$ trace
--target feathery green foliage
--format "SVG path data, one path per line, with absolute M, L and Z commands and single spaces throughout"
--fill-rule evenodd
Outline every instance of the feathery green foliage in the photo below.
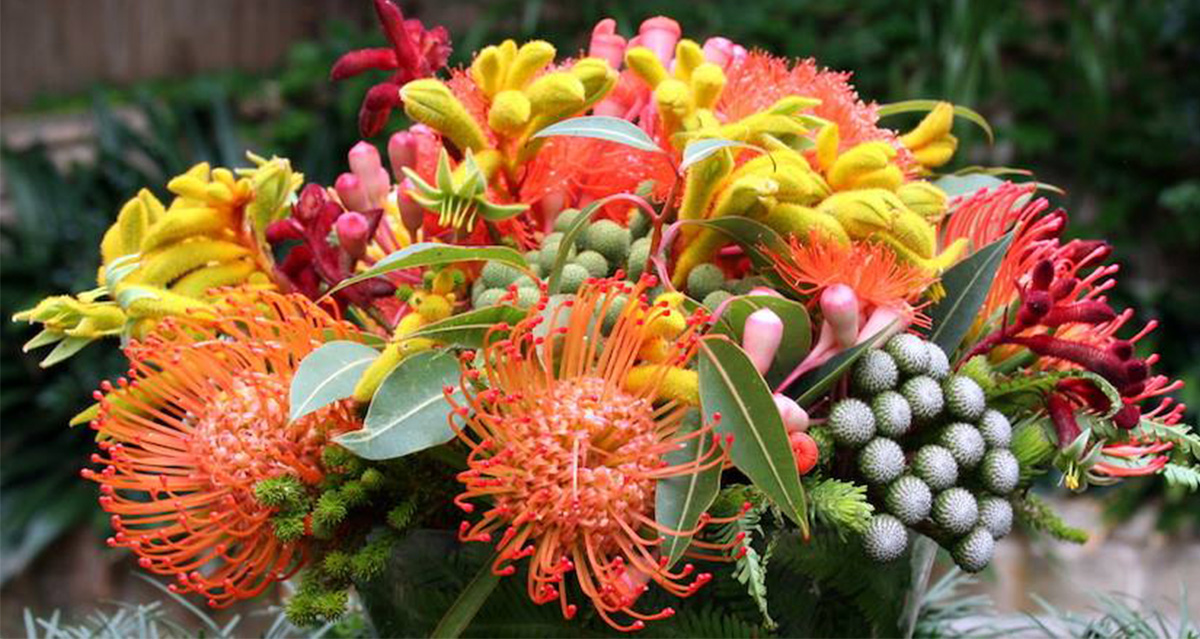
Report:
M 1064 522 L 1058 514 L 1038 496 L 1030 493 L 1013 500 L 1014 511 L 1017 521 L 1028 529 L 1048 534 L 1059 540 L 1080 544 L 1085 543 L 1090 535 L 1085 531 L 1071 526 Z

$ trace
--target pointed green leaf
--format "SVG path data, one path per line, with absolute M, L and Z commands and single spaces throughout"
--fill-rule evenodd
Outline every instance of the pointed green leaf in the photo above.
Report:
M 66 337 L 56 345 L 46 357 L 38 364 L 42 368 L 48 368 L 56 364 L 69 358 L 93 341 L 93 338 L 83 337 Z
M 464 632 L 499 583 L 501 576 L 496 574 L 492 568 L 497 555 L 493 553 L 484 563 L 479 571 L 446 612 L 431 633 L 433 639 L 455 639 Z
M 772 253 L 786 254 L 790 250 L 786 241 L 774 230 L 760 222 L 742 216 L 730 216 L 703 220 L 686 220 L 683 224 L 696 225 L 720 231 L 741 246 L 756 267 L 769 269 L 765 272 L 769 275 L 774 273 L 771 260 L 764 252 L 764 248 Z
M 778 354 L 766 376 L 769 383 L 780 381 L 800 363 L 811 349 L 812 329 L 809 315 L 803 304 L 789 299 L 767 295 L 738 296 L 730 300 L 721 317 L 724 321 L 715 324 L 713 331 L 726 334 L 741 344 L 746 320 L 754 312 L 762 308 L 767 308 L 775 312 L 784 323 L 784 329 Z
M 363 372 L 381 354 L 377 350 L 363 344 L 344 340 L 327 343 L 308 354 L 301 362 L 292 379 L 289 392 L 290 420 L 295 420 L 334 402 L 351 396 Z
M 681 531 L 689 530 L 695 527 L 701 515 L 709 508 L 719 492 L 722 468 L 719 464 L 705 471 L 661 479 L 657 482 L 655 495 L 656 499 L 655 515 L 657 523 L 670 530 Z M 701 462 L 712 444 L 707 437 L 696 437 L 687 441 L 682 448 L 664 455 L 665 461 L 671 466 Z M 687 549 L 691 540 L 690 536 L 679 536 L 665 535 L 665 540 L 659 552 L 668 557 L 668 567 L 674 565 Z M 690 423 L 679 433 L 684 435 L 696 429 L 698 424 Z M 688 417 L 696 414 L 692 411 Z
M 468 348 L 478 348 L 482 346 L 484 337 L 488 330 L 500 322 L 514 324 L 526 316 L 526 311 L 511 306 L 499 305 L 479 309 L 454 315 L 443 320 L 431 323 L 412 333 L 410 337 L 422 337 L 432 339 L 447 344 Z
M 582 209 L 565 231 L 559 244 L 559 248 L 554 261 L 546 279 L 548 293 L 552 295 L 557 294 L 560 285 L 562 272 L 567 262 L 571 247 L 575 245 L 577 238 L 590 223 L 593 215 L 603 204 L 608 202 L 611 198 L 607 197 L 592 202 Z
M 678 169 L 681 172 L 685 171 L 693 165 L 710 157 L 721 150 L 729 148 L 739 148 L 752 149 L 765 154 L 766 150 L 759 146 L 739 141 L 719 138 L 706 138 L 689 143 L 684 149 L 681 162 Z
M 645 151 L 662 152 L 658 145 L 640 128 L 627 120 L 609 116 L 582 116 L 564 120 L 540 130 L 531 137 L 536 138 L 555 136 L 571 136 L 601 139 L 621 144 Z
M 701 405 L 706 419 L 713 419 L 715 414 L 721 414 L 716 426 L 717 432 L 734 435 L 731 453 L 733 463 L 790 518 L 808 535 L 807 508 L 794 457 L 786 431 L 769 389 L 747 356 L 737 345 L 722 337 L 706 339 L 700 343 L 698 368 Z
M 455 388 L 454 394 L 461 394 L 458 384 L 460 369 L 457 357 L 449 351 L 426 351 L 409 356 L 387 375 L 373 397 L 362 429 L 342 434 L 333 440 L 365 459 L 380 460 L 397 458 L 445 443 L 454 438 L 455 434 L 448 421 L 451 409 L 443 390 L 447 386 Z
M 1006 181 L 992 175 L 980 173 L 974 173 L 965 175 L 944 175 L 932 183 L 950 198 L 966 195 L 970 195 L 982 190 L 997 187 Z
M 423 242 L 408 246 L 392 253 L 379 260 L 371 268 L 343 281 L 329 291 L 326 295 L 361 281 L 397 270 L 466 261 L 495 261 L 511 265 L 521 269 L 528 269 L 528 265 L 521 254 L 513 249 L 501 246 L 460 246 L 430 242 Z
M 940 347 L 952 358 L 975 320 L 991 287 L 996 273 L 1013 238 L 1011 231 L 1002 238 L 983 248 L 944 273 L 941 281 L 946 291 L 945 296 L 929 313 L 934 327 L 928 339 Z
M 869 349 L 877 345 L 877 339 L 872 337 L 849 349 L 844 350 L 831 358 L 815 370 L 808 373 L 800 378 L 800 383 L 787 393 L 794 398 L 801 407 L 807 407 L 824 396 L 825 392 L 830 388 L 848 372 L 853 364 Z M 888 335 L 894 322 L 881 330 L 877 335 Z

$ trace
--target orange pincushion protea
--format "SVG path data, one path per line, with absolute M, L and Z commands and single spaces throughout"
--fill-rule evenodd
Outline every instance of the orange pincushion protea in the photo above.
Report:
M 108 544 L 131 549 L 147 571 L 178 577 L 173 591 L 202 593 L 215 608 L 256 595 L 278 580 L 287 578 L 304 563 L 307 548 L 303 540 L 285 542 L 277 538 L 270 519 L 274 511 L 255 500 L 254 487 L 261 480 L 288 475 L 311 487 L 324 477 L 320 454 L 329 437 L 361 425 L 349 406 L 339 402 L 289 424 L 289 383 L 301 359 L 328 339 L 350 339 L 355 330 L 302 296 L 258 291 L 234 291 L 218 301 L 219 319 L 209 321 L 194 317 L 165 319 L 145 340 L 131 343 L 126 352 L 132 367 L 116 388 L 105 382 L 97 393 L 101 408 L 91 427 L 99 431 L 101 452 L 92 461 L 104 465 L 103 471 L 84 470 L 81 475 L 100 484 L 102 507 L 110 514 L 115 533 Z
M 549 314 L 549 327 L 536 330 L 543 320 L 544 301 L 505 338 L 485 346 L 482 370 L 471 369 L 467 357 L 461 385 L 467 404 L 456 405 L 451 421 L 461 440 L 470 445 L 469 469 L 458 476 L 467 489 L 455 501 L 467 512 L 475 511 L 470 499 L 485 499 L 489 506 L 477 523 L 462 522 L 460 539 L 488 543 L 501 530 L 493 572 L 504 575 L 515 573 L 514 561 L 528 557 L 528 594 L 537 604 L 559 599 L 565 618 L 573 617 L 577 606 L 568 603 L 564 576 L 573 571 L 578 585 L 607 623 L 620 630 L 638 630 L 648 621 L 673 615 L 671 607 L 647 615 L 632 608 L 651 580 L 676 596 L 688 596 L 712 578 L 710 573 L 695 574 L 691 563 L 673 571 L 659 551 L 665 535 L 691 537 L 716 520 L 704 515 L 693 530 L 667 530 L 654 520 L 655 488 L 658 479 L 697 473 L 726 462 L 728 457 L 710 423 L 690 431 L 682 426 L 689 405 L 661 398 L 669 376 L 678 374 L 695 353 L 702 315 L 692 316 L 664 358 L 655 358 L 649 383 L 627 384 L 631 372 L 647 370 L 638 353 L 656 337 L 654 323 L 678 311 L 647 304 L 643 292 L 655 282 L 649 276 L 636 285 L 612 280 L 589 281 L 574 299 Z M 693 461 L 672 466 L 663 456 L 696 439 L 702 451 Z M 608 336 L 601 335 L 601 321 L 623 295 L 629 299 Z M 716 545 L 692 539 L 692 547 L 717 553 L 740 544 Z M 614 613 L 633 619 L 623 624 Z M 488 389 L 474 390 L 483 381 Z

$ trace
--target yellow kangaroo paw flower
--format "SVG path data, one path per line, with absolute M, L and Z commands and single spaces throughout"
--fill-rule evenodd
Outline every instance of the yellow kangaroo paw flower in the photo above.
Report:
M 500 48 L 494 45 L 490 45 L 479 51 L 469 69 L 469 73 L 482 92 L 490 98 L 495 96 L 502 90 L 501 86 L 504 80 L 507 69 L 500 53 Z
M 780 203 L 773 207 L 761 222 L 785 237 L 792 235 L 804 243 L 813 231 L 826 237 L 834 239 L 843 244 L 850 244 L 850 238 L 843 227 L 831 216 L 811 208 L 789 203 Z
M 818 163 L 821 169 L 828 172 L 837 158 L 840 144 L 840 134 L 838 126 L 833 122 L 821 128 L 816 139 L 816 155 Z
M 202 297 L 212 288 L 241 284 L 256 270 L 255 266 L 250 260 L 237 260 L 197 269 L 180 278 L 169 290 L 190 297 Z
M 164 287 L 190 271 L 207 265 L 212 262 L 228 262 L 249 254 L 249 250 L 238 243 L 206 238 L 199 238 L 191 241 L 177 242 L 149 256 L 143 258 L 143 263 L 133 282 L 160 287 Z
M 667 71 L 655 53 L 646 47 L 634 47 L 627 50 L 625 56 L 625 64 L 630 69 L 652 89 L 656 89 L 658 85 L 669 77 Z
M 923 147 L 943 137 L 952 130 L 954 115 L 953 105 L 948 102 L 939 102 L 921 121 L 913 130 L 899 137 L 899 141 L 906 147 L 913 150 Z
M 506 77 L 503 85 L 504 89 L 520 89 L 524 87 L 544 68 L 553 61 L 556 54 L 555 48 L 547 42 L 540 40 L 527 42 L 520 47 L 507 70 Z
M 946 193 L 927 181 L 913 181 L 902 185 L 896 190 L 896 194 L 907 207 L 933 224 L 939 223 L 946 212 L 947 198 Z
M 192 236 L 217 234 L 233 226 L 232 212 L 206 207 L 176 210 L 166 215 L 153 226 L 149 228 L 142 242 L 141 251 L 147 253 Z
M 446 86 L 438 80 L 428 78 L 409 82 L 400 89 L 406 113 L 413 119 L 439 131 L 458 147 L 463 150 L 479 151 L 487 147 L 487 140 L 479 125 Z
M 706 62 L 701 48 L 695 41 L 685 38 L 676 43 L 674 69 L 674 76 L 678 79 L 688 83 L 692 82 L 694 71 Z
M 955 136 L 948 134 L 939 139 L 913 151 L 914 157 L 923 167 L 934 168 L 944 165 L 952 158 L 957 148 L 958 141 Z

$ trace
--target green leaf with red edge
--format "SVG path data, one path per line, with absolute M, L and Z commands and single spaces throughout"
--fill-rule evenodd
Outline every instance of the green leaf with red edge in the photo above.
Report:
M 809 529 L 806 500 L 787 433 L 769 388 L 741 348 L 722 335 L 702 339 L 699 346 L 698 367 L 701 408 L 706 419 L 715 419 L 720 415 L 715 428 L 720 433 L 734 436 L 730 451 L 733 463 L 791 519 L 798 525 L 806 537 Z

